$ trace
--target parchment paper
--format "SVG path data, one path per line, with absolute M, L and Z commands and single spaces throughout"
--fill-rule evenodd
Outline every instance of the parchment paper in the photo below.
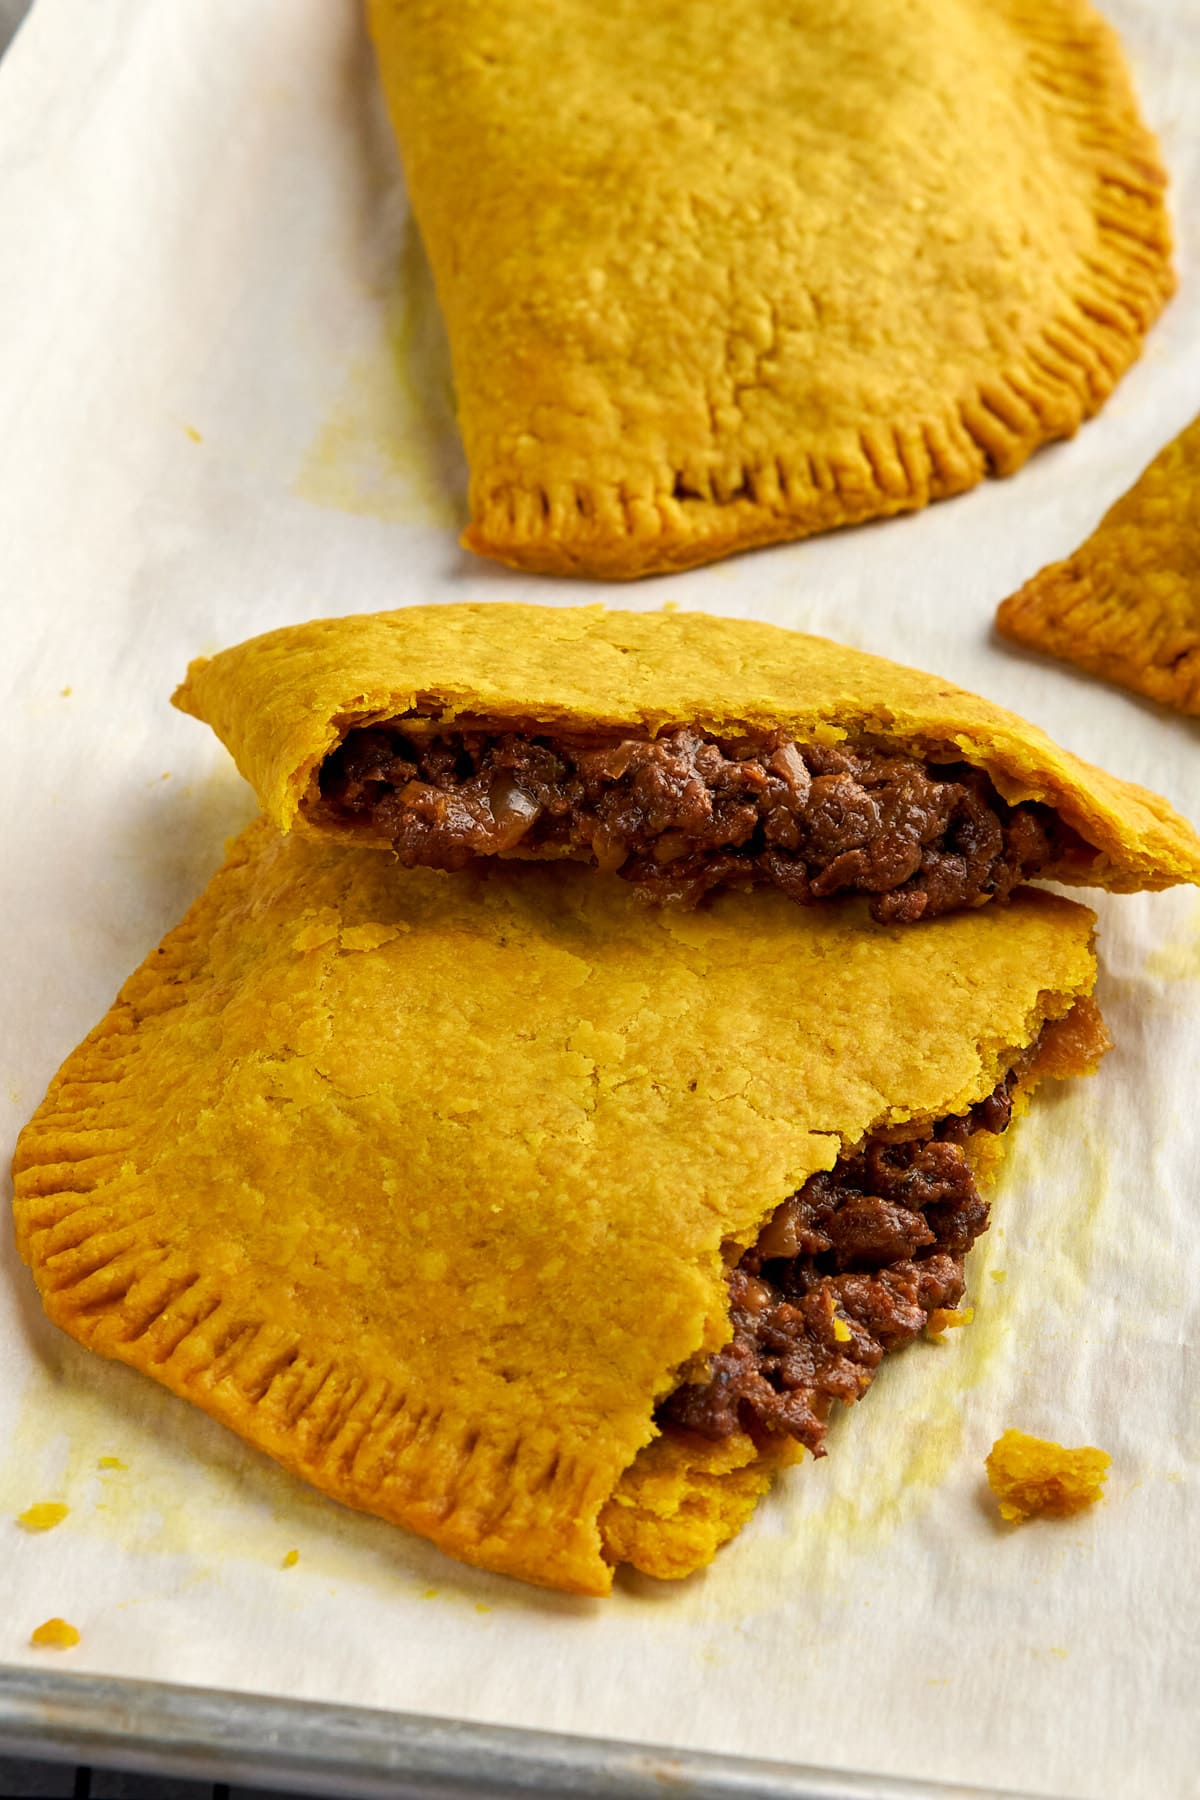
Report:
M 677 1587 L 623 1578 L 609 1603 L 580 1602 L 467 1571 L 419 1541 L 321 1500 L 149 1380 L 86 1354 L 48 1326 L 6 1236 L 0 1278 L 0 1662 L 35 1662 L 30 1627 L 62 1613 L 83 1636 L 54 1666 L 276 1692 L 1074 1795 L 1196 1794 L 1200 1255 L 1196 1227 L 1200 901 L 1186 892 L 1101 902 L 1104 1005 L 1119 1046 L 1095 1080 L 1041 1100 L 1014 1143 L 988 1236 L 970 1265 L 975 1324 L 899 1357 L 832 1434 L 830 1457 L 792 1473 L 711 1572 Z M 189 658 L 278 623 L 417 600 L 483 598 L 581 602 L 600 590 L 509 575 L 458 550 L 464 486 L 440 327 L 351 0 L 41 0 L 0 70 L 0 534 L 4 959 L 0 1021 L 5 1152 L 62 1058 L 102 1013 L 122 980 L 199 891 L 252 803 L 212 736 L 166 703 Z M 1196 727 L 993 641 L 993 605 L 1049 558 L 1068 552 L 1200 404 L 1200 0 L 1108 0 L 1173 175 L 1182 290 L 1100 419 L 1008 480 L 911 517 L 604 595 L 629 607 L 675 603 L 803 626 L 937 670 L 1024 712 L 1068 744 L 1200 813 Z M 1114 1454 L 1107 1501 L 1075 1522 L 1001 1528 L 982 1488 L 985 1450 L 1008 1424 Z M 14 1523 L 21 1507 L 56 1498 L 71 1508 L 56 1531 L 31 1537 Z

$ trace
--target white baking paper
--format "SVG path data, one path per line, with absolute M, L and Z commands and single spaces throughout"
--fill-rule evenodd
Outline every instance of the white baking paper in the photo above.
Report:
M 1042 1098 L 1017 1137 L 971 1277 L 974 1325 L 904 1353 L 832 1433 L 830 1457 L 790 1474 L 712 1571 L 676 1586 L 623 1577 L 609 1602 L 575 1600 L 462 1569 L 419 1540 L 325 1502 L 149 1380 L 88 1355 L 48 1326 L 5 1234 L 0 1281 L 0 1663 L 36 1663 L 29 1629 L 58 1613 L 83 1633 L 53 1667 L 218 1685 L 1078 1796 L 1197 1794 L 1200 1274 L 1196 1082 L 1200 1047 L 1200 899 L 1191 891 L 1102 901 L 1103 1001 L 1118 1046 L 1096 1079 Z M 189 658 L 277 624 L 422 600 L 594 600 L 601 590 L 509 574 L 458 549 L 465 486 L 441 333 L 353 0 L 41 0 L 0 69 L 0 563 L 4 932 L 0 1088 L 6 1150 L 59 1063 L 203 885 L 251 801 L 211 734 L 166 703 Z M 995 603 L 1047 560 L 1072 549 L 1200 403 L 1200 0 L 1107 0 L 1172 172 L 1182 289 L 1100 418 L 1018 474 L 923 514 L 604 594 L 623 606 L 686 605 L 800 626 L 934 669 L 1030 716 L 1066 743 L 1200 813 L 1196 726 L 996 643 L 989 629 Z M 983 1455 L 1007 1425 L 1113 1453 L 1107 1499 L 1077 1521 L 1002 1528 L 983 1487 Z M 30 1536 L 14 1515 L 44 1499 L 70 1506 L 57 1530 Z

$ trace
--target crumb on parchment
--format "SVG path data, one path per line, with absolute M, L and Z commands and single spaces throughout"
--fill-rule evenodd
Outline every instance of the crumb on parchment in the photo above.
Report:
M 284 1569 L 289 1569 L 297 1565 L 299 1558 L 299 1553 L 298 1549 L 292 1548 L 287 1551 L 282 1559 L 281 1566 Z
M 81 1634 L 75 1626 L 59 1617 L 53 1617 L 35 1628 L 31 1633 L 30 1642 L 33 1646 L 42 1648 L 67 1649 L 74 1647 L 81 1641 Z
M 32 1504 L 17 1516 L 17 1523 L 25 1530 L 32 1533 L 48 1531 L 61 1523 L 68 1515 L 70 1509 L 66 1504 L 59 1502 L 41 1502 Z
M 1090 1446 L 1070 1448 L 1010 1428 L 996 1441 L 986 1459 L 987 1478 L 1004 1519 L 1017 1524 L 1035 1516 L 1069 1517 L 1083 1510 L 1100 1498 L 1112 1459 L 1104 1450 Z
M 929 1314 L 925 1332 L 936 1341 L 941 1341 L 946 1330 L 961 1328 L 970 1324 L 974 1317 L 974 1307 L 968 1307 L 960 1309 L 934 1308 Z

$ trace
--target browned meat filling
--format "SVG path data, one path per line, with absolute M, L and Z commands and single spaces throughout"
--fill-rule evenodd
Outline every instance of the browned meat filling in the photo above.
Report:
M 877 1137 L 840 1159 L 831 1171 L 814 1174 L 775 1214 L 729 1276 L 733 1339 L 710 1360 L 707 1381 L 680 1385 L 659 1408 L 659 1419 L 716 1440 L 744 1428 L 790 1434 L 817 1456 L 823 1456 L 827 1417 L 832 1401 L 853 1402 L 865 1392 L 885 1354 L 907 1344 L 924 1329 L 933 1310 L 956 1307 L 964 1292 L 963 1260 L 988 1223 L 988 1206 L 980 1197 L 962 1146 L 974 1131 L 1003 1132 L 1011 1117 L 1015 1071 L 966 1115 L 945 1119 L 928 1136 L 899 1142 Z
M 710 888 L 768 881 L 802 904 L 850 889 L 873 894 L 872 915 L 881 922 L 907 923 L 1007 896 L 1013 887 L 1081 845 L 1047 806 L 1004 803 L 985 773 L 962 762 L 925 765 L 906 755 L 795 743 L 781 735 L 753 742 L 720 739 L 683 727 L 655 739 L 589 739 L 465 730 L 418 740 L 399 722 L 351 731 L 321 769 L 320 788 L 326 806 L 388 835 L 402 864 L 458 870 L 479 855 L 589 855 L 603 868 L 615 869 L 647 899 L 695 904 Z

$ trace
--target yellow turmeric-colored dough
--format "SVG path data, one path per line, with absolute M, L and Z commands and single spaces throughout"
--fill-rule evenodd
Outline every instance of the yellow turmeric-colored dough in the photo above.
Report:
M 984 768 L 1006 800 L 1048 803 L 1095 851 L 1093 859 L 1045 868 L 1046 876 L 1126 891 L 1200 879 L 1200 839 L 1164 799 L 1080 761 L 1024 720 L 937 677 L 819 638 L 748 620 L 672 611 L 637 613 L 587 607 L 465 604 L 415 607 L 284 627 L 192 664 L 174 703 L 211 724 L 255 789 L 263 810 L 280 828 L 335 832 L 370 842 L 370 833 L 322 808 L 318 768 L 351 728 L 411 713 L 447 725 L 467 717 L 501 729 L 620 730 L 656 734 L 674 725 L 692 724 L 719 733 L 783 730 L 800 741 L 864 740 L 914 755 L 959 758 Z
M 1047 566 L 998 608 L 996 626 L 1006 637 L 1060 658 L 1186 714 L 1200 716 L 1200 421 L 1199 417 L 1156 457 L 1130 491 L 1115 503 L 1086 542 L 1070 557 Z
M 17 1517 L 17 1522 L 26 1532 L 39 1533 L 53 1529 L 67 1517 L 70 1509 L 64 1502 L 37 1502 L 24 1509 Z
M 1069 1517 L 1095 1503 L 1101 1496 L 1112 1460 L 1107 1452 L 1092 1446 L 1071 1448 L 1010 1428 L 995 1442 L 985 1461 L 988 1481 L 1005 1521 L 1019 1524 L 1034 1516 Z
M 1093 986 L 1092 914 L 1060 898 L 1026 889 L 1011 903 L 904 929 L 873 925 L 857 904 L 798 912 L 779 894 L 722 894 L 704 911 L 680 915 L 641 908 L 619 881 L 568 864 L 492 865 L 457 875 L 395 871 L 383 856 L 276 830 L 260 819 L 238 838 L 205 894 L 125 985 L 108 1014 L 65 1063 L 19 1142 L 15 1163 L 17 1239 L 52 1319 L 88 1347 L 143 1369 L 336 1498 L 406 1526 L 468 1562 L 584 1594 L 604 1594 L 618 1559 L 663 1576 L 700 1566 L 739 1525 L 793 1446 L 656 1438 L 654 1403 L 730 1335 L 724 1252 L 750 1243 L 778 1203 L 875 1128 L 965 1111 Z
M 366 0 L 383 86 L 447 327 L 471 483 L 468 546 L 513 565 L 557 574 L 631 577 L 688 566 L 745 548 L 911 509 L 1016 469 L 1039 443 L 1073 432 L 1109 395 L 1173 287 L 1163 173 L 1113 33 L 1085 0 L 740 0 L 605 0 Z
M 30 1636 L 31 1646 L 39 1648 L 68 1649 L 76 1647 L 81 1640 L 81 1635 L 77 1627 L 60 1617 L 52 1617 L 33 1629 Z

